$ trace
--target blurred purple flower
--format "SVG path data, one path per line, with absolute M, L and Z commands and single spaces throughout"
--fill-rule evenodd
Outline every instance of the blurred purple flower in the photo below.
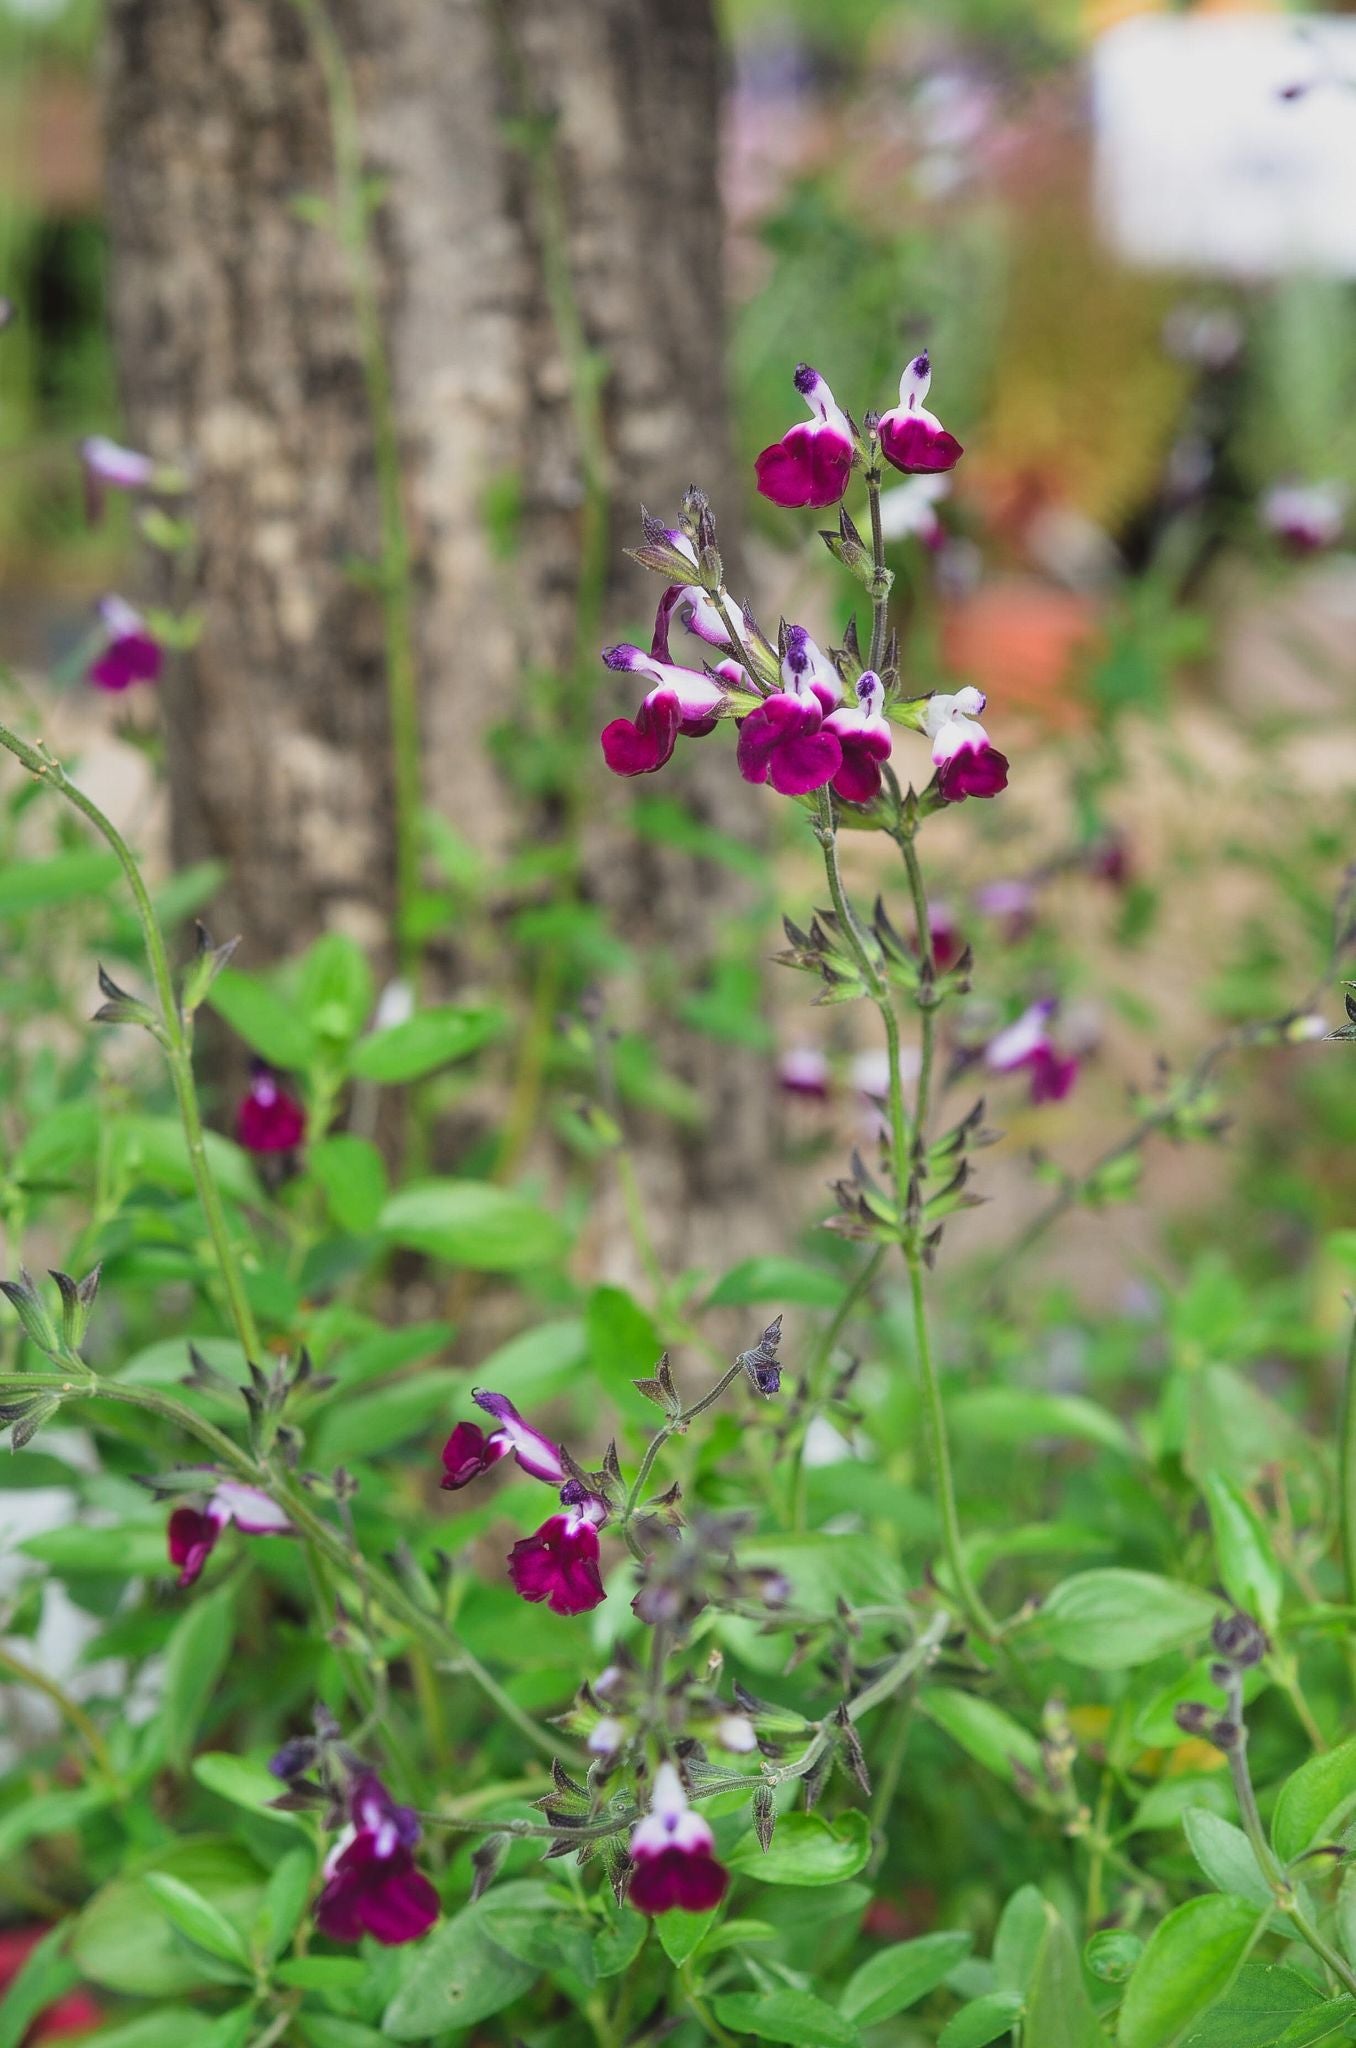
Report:
M 157 682 L 163 668 L 164 651 L 140 614 L 120 597 L 110 594 L 99 601 L 98 609 L 105 635 L 103 649 L 91 661 L 86 672 L 88 681 L 95 687 L 108 692 L 121 693 L 137 682 Z
M 352 1780 L 348 1792 L 349 1825 L 335 1843 L 324 1865 L 325 1884 L 315 1907 L 319 1931 L 339 1942 L 357 1942 L 367 1933 L 384 1945 L 396 1946 L 422 1937 L 439 1917 L 439 1898 L 430 1881 L 414 1867 L 413 1851 L 422 1833 L 414 1809 L 396 1805 L 375 1773 L 366 1772 Z

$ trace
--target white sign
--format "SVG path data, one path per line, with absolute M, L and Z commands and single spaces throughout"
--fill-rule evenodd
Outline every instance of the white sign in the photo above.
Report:
M 1342 277 L 1356 276 L 1356 20 L 1309 17 L 1219 16 L 1138 16 L 1102 36 L 1092 56 L 1097 198 L 1103 233 L 1122 259 L 1143 266 L 1258 279 L 1299 271 Z

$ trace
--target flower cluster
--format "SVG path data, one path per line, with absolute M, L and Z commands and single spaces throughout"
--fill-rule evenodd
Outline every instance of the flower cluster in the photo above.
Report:
M 562 1449 L 526 1423 L 506 1396 L 479 1389 L 473 1391 L 473 1400 L 498 1426 L 488 1434 L 471 1421 L 457 1424 L 443 1449 L 443 1489 L 458 1490 L 510 1453 L 529 1476 L 559 1488 L 562 1511 L 549 1517 L 534 1534 L 515 1543 L 507 1561 L 514 1587 L 526 1601 L 545 1604 L 558 1615 L 574 1615 L 592 1610 L 606 1598 L 599 1570 L 599 1530 L 611 1512 L 604 1496 L 588 1489 L 570 1469 Z
M 828 787 L 842 803 L 870 807 L 880 794 L 897 724 L 919 731 L 931 742 L 937 803 L 997 795 L 1006 785 L 1008 764 L 978 721 L 986 700 L 976 689 L 910 700 L 901 698 L 896 668 L 862 663 L 854 638 L 828 658 L 802 625 L 782 622 L 775 648 L 747 605 L 737 605 L 725 588 L 710 510 L 701 492 L 689 491 L 679 527 L 669 527 L 643 513 L 644 542 L 633 558 L 666 578 L 648 652 L 629 641 L 603 650 L 608 669 L 642 677 L 648 687 L 635 716 L 612 719 L 600 735 L 605 762 L 624 777 L 656 772 L 672 758 L 678 737 L 705 737 L 727 715 L 738 724 L 737 764 L 744 780 L 799 799 Z M 926 352 L 910 362 L 901 381 L 899 405 L 858 431 L 817 372 L 801 365 L 795 380 L 814 417 L 762 452 L 756 465 L 759 490 L 779 505 L 825 507 L 841 500 L 857 461 L 866 463 L 869 489 L 878 492 L 880 459 L 907 473 L 921 495 L 902 510 L 902 531 L 936 536 L 935 505 L 962 450 L 959 443 L 923 405 L 931 375 Z M 841 533 L 824 536 L 844 560 L 866 561 L 860 537 L 844 513 Z M 680 625 L 715 656 L 696 663 L 675 659 L 670 634 Z

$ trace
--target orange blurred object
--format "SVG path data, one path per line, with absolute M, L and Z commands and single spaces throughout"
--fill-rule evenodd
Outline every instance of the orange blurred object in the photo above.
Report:
M 1086 723 L 1087 703 L 1079 681 L 1102 636 L 1099 609 L 1094 600 L 1033 578 L 1013 575 L 985 581 L 974 593 L 945 607 L 940 636 L 947 671 L 959 683 L 973 683 L 993 698 L 996 709 L 1027 712 L 1049 730 L 1068 731 Z

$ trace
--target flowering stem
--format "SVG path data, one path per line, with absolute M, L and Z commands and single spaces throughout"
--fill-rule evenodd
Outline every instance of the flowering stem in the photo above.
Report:
M 58 1375 L 26 1374 L 0 1377 L 0 1395 L 25 1391 L 50 1391 L 71 1399 L 111 1400 L 153 1414 L 201 1442 L 217 1460 L 269 1494 L 298 1532 L 341 1572 L 351 1577 L 354 1563 L 344 1537 L 316 1512 L 302 1492 L 265 1461 L 255 1459 L 221 1430 L 172 1397 L 153 1390 L 102 1378 L 92 1385 Z M 567 1747 L 534 1722 L 444 1622 L 408 1596 L 397 1580 L 368 1563 L 366 1569 L 373 1602 L 426 1643 L 446 1668 L 465 1674 L 537 1750 L 553 1758 Z
M 921 1249 L 914 1240 L 903 1248 L 909 1273 L 915 1348 L 923 1399 L 924 1420 L 942 1529 L 943 1547 L 953 1586 L 974 1629 L 990 1643 L 997 1639 L 998 1629 L 971 1578 L 964 1556 L 944 1403 L 932 1351 L 923 1278 Z
M 882 980 L 861 927 L 844 888 L 838 863 L 833 800 L 827 788 L 819 791 L 816 833 L 822 849 L 829 894 L 844 938 L 849 947 L 866 990 L 879 1012 L 886 1039 L 889 1067 L 889 1097 L 892 1167 L 894 1173 L 897 1205 L 902 1220 L 907 1197 L 909 1145 L 908 1119 L 904 1101 L 900 1054 L 899 1025 L 887 986 Z
M 259 1336 L 218 1189 L 210 1170 L 192 1070 L 190 1038 L 176 996 L 164 941 L 150 896 L 134 856 L 111 821 L 66 775 L 60 763 L 43 746 L 31 747 L 0 725 L 0 741 L 34 777 L 58 791 L 94 826 L 117 856 L 132 893 L 156 993 L 159 1017 L 155 1034 L 165 1051 L 195 1186 L 212 1243 L 230 1317 L 247 1358 L 257 1360 L 261 1353 Z
M 935 958 L 924 884 L 913 831 L 901 831 L 897 838 L 905 863 L 916 920 L 921 992 L 926 989 L 931 996 L 935 973 Z M 920 1066 L 914 1115 L 914 1132 L 917 1164 L 921 1172 L 925 1167 L 927 1147 L 927 1121 L 935 1045 L 935 1003 L 920 1001 Z
M 643 1560 L 643 1549 L 633 1537 L 631 1527 L 633 1517 L 660 1450 L 672 1435 L 683 1432 L 693 1420 L 716 1403 L 743 1369 L 742 1360 L 736 1359 L 707 1394 L 672 1418 L 653 1437 L 645 1452 L 622 1512 L 622 1532 L 634 1556 Z
M 417 978 L 420 949 L 415 935 L 414 912 L 419 889 L 420 823 L 422 804 L 412 554 L 405 511 L 399 435 L 369 231 L 371 211 L 356 102 L 344 50 L 322 0 L 292 0 L 307 25 L 324 78 L 329 109 L 334 163 L 335 229 L 348 269 L 371 429 L 381 531 L 380 579 L 395 818 L 397 954 L 402 975 Z

